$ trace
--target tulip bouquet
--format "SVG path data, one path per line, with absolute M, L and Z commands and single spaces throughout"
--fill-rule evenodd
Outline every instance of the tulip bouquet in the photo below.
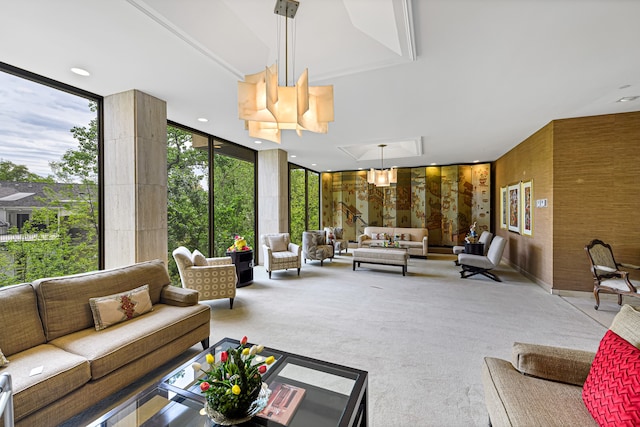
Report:
M 199 363 L 193 363 L 194 370 L 204 372 L 205 376 L 199 380 L 201 392 L 206 396 L 207 402 L 205 408 L 207 413 L 218 423 L 220 416 L 230 420 L 235 420 L 249 418 L 261 410 L 266 404 L 270 391 L 262 382 L 262 376 L 267 370 L 267 365 L 271 364 L 276 360 L 272 355 L 266 358 L 257 355 L 263 351 L 263 345 L 254 345 L 250 347 L 245 347 L 248 337 L 244 336 L 237 348 L 224 351 L 220 353 L 220 361 L 216 363 L 213 355 L 207 353 L 206 360 L 209 365 L 209 370 L 203 370 Z

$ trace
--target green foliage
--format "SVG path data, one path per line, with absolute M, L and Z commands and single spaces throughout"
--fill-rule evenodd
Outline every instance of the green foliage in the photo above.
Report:
M 305 169 L 290 169 L 290 231 L 292 242 L 300 244 L 302 239 L 302 233 L 306 230 L 316 230 L 320 228 L 319 213 L 319 184 L 320 186 L 319 174 Z M 307 183 L 305 188 L 305 176 L 307 176 Z
M 224 256 L 226 250 L 234 241 L 234 235 L 242 235 L 246 240 L 249 247 L 255 248 L 255 221 L 254 198 L 255 190 L 254 165 L 249 162 L 224 155 L 215 154 L 214 159 L 214 256 Z
M 54 177 L 43 178 L 29 172 L 26 166 L 14 165 L 10 162 L 0 161 L 0 180 L 17 180 L 29 182 L 48 182 L 52 185 L 44 186 L 44 207 L 33 210 L 30 218 L 19 231 L 14 227 L 8 232 L 13 235 L 8 241 L 0 246 L 0 286 L 24 282 L 29 282 L 39 278 L 73 274 L 97 269 L 99 265 L 98 254 L 98 234 L 99 230 L 98 211 L 98 189 L 97 182 L 98 160 L 97 118 L 90 122 L 88 127 L 75 127 L 70 130 L 79 143 L 78 148 L 66 150 L 59 162 L 49 162 L 54 172 Z M 89 106 L 92 111 L 96 112 L 96 105 L 92 102 Z
M 206 149 L 192 148 L 192 133 L 170 126 L 167 129 L 167 162 L 168 184 L 168 248 L 170 252 L 180 246 L 184 246 L 191 250 L 197 249 L 207 255 L 209 250 L 208 238 L 209 222 L 208 168 L 208 153 Z M 169 252 L 169 273 L 174 284 L 180 284 L 179 274 L 173 258 Z
M 0 159 L 0 181 L 23 182 L 52 182 L 51 177 L 45 178 L 29 171 L 27 166 L 14 164 L 13 162 L 6 160 Z

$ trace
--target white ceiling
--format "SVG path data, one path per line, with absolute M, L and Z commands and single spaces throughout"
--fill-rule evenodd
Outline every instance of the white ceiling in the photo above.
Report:
M 280 148 L 297 157 L 292 162 L 320 171 L 380 167 L 378 143 L 391 144 L 385 150 L 385 166 L 411 166 L 495 160 L 553 119 L 640 110 L 640 101 L 615 102 L 623 96 L 640 95 L 640 0 L 301 0 L 295 20 L 295 74 L 289 70 L 291 80 L 309 67 L 310 85 L 334 84 L 335 122 L 330 123 L 328 134 L 284 132 L 281 145 L 266 141 L 257 146 L 237 117 L 236 83 L 243 75 L 258 72 L 278 59 L 278 22 L 284 19 L 272 13 L 276 0 L 0 0 L 0 61 L 103 96 L 135 88 L 167 101 L 168 119 L 258 150 Z M 79 66 L 92 72 L 90 77 L 79 77 L 68 70 Z M 373 156 L 359 145 L 375 149 Z M 197 122 L 198 117 L 208 117 L 208 123 Z

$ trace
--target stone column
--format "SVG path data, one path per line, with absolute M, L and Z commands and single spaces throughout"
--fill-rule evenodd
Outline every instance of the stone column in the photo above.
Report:
M 258 261 L 262 266 L 261 253 L 261 244 L 259 240 L 259 234 L 288 232 L 289 222 L 288 216 L 289 200 L 288 184 L 289 180 L 287 153 L 280 149 L 258 151 L 258 234 L 256 238 L 256 249 L 253 254 L 258 256 Z
M 166 102 L 136 90 L 125 92 L 105 97 L 104 102 L 104 216 L 105 269 L 153 259 L 160 259 L 167 263 L 167 147 L 166 135 L 167 123 Z

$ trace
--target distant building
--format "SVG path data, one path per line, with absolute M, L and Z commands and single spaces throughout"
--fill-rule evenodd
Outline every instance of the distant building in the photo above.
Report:
M 32 214 L 35 209 L 46 207 L 57 210 L 58 220 L 68 214 L 63 204 L 82 199 L 81 187 L 76 184 L 69 184 L 38 182 L 22 182 L 0 181 L 0 234 L 6 234 L 9 228 L 16 226 L 20 231 L 25 222 L 31 219 Z M 58 199 L 59 203 L 51 203 L 52 193 L 54 199 Z

